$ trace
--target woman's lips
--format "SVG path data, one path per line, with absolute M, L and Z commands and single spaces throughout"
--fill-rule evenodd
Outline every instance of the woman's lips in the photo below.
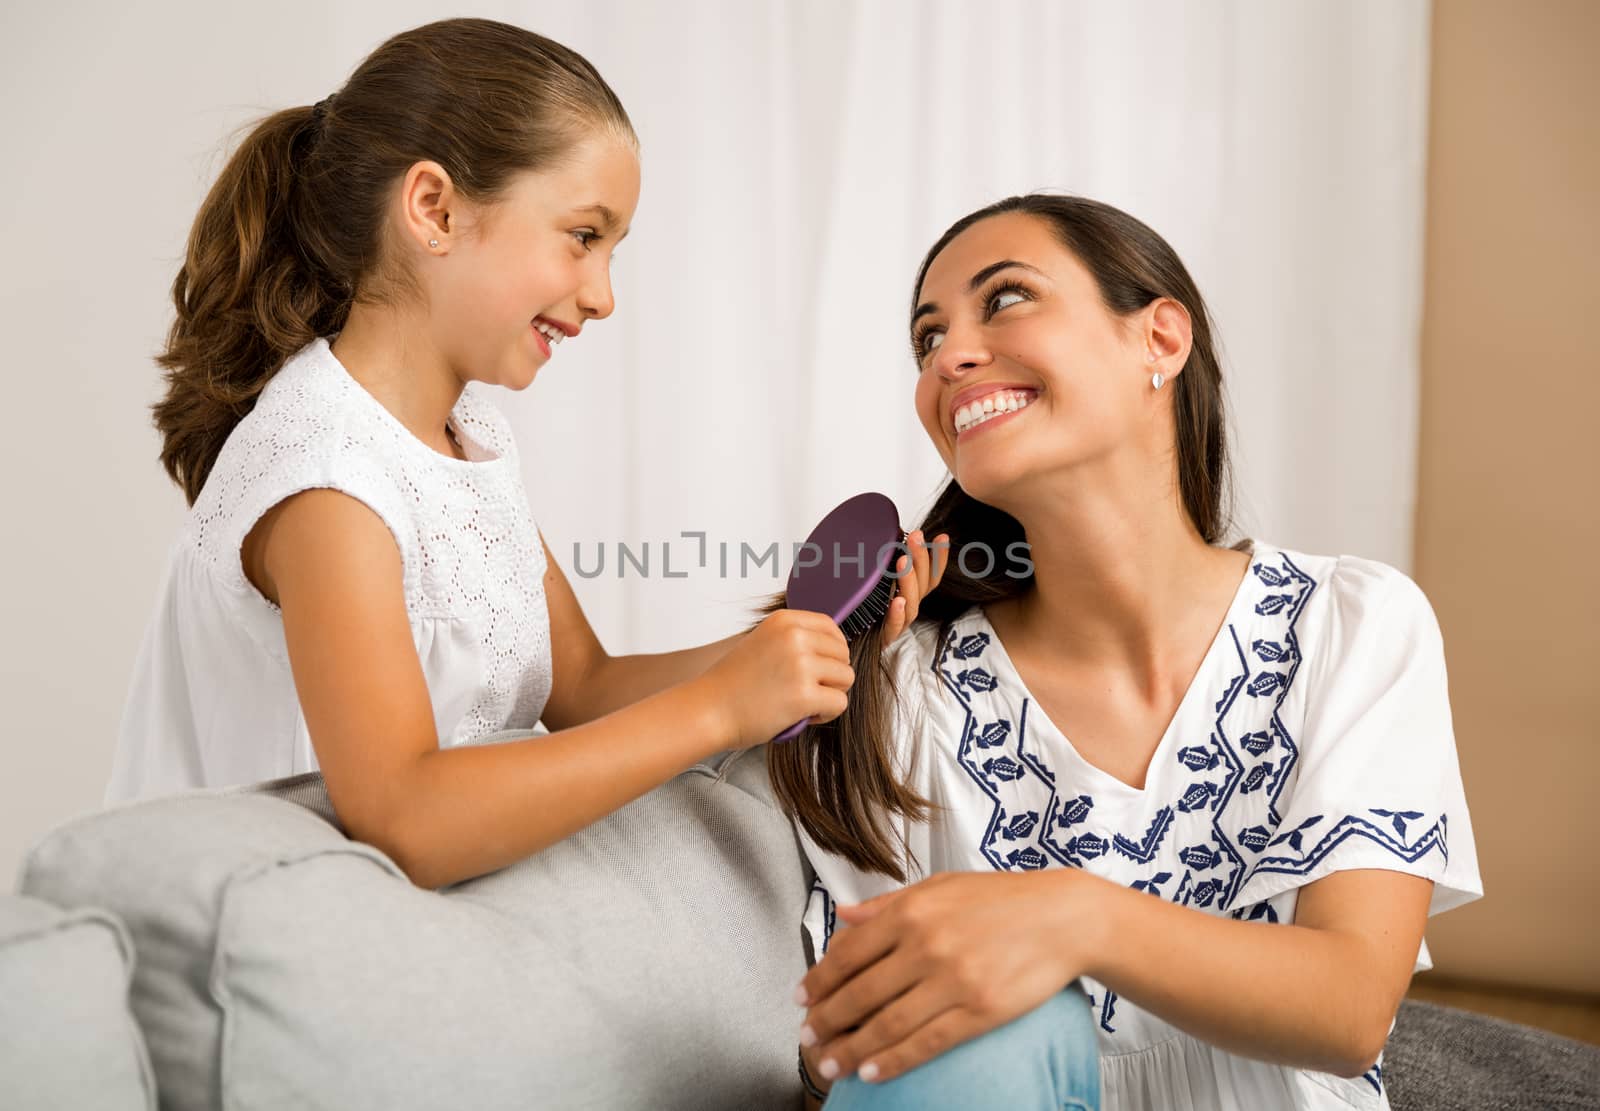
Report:
M 969 438 L 994 425 L 1008 423 L 1014 418 L 1034 407 L 1038 402 L 1037 397 L 1032 401 L 1020 408 L 989 418 L 956 434 L 955 442 L 959 444 L 966 442 Z

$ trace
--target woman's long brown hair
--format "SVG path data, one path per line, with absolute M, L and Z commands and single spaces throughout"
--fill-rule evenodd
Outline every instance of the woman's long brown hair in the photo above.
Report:
M 980 220 L 1007 213 L 1026 213 L 1041 219 L 1092 274 L 1105 306 L 1123 318 L 1164 297 L 1182 303 L 1191 318 L 1192 346 L 1182 372 L 1173 379 L 1178 479 L 1185 511 L 1207 544 L 1220 543 L 1230 526 L 1230 493 L 1223 388 L 1210 317 L 1197 287 L 1173 249 L 1147 225 L 1108 205 L 1072 195 L 1033 194 L 1011 197 L 970 214 L 952 225 L 927 253 L 916 276 L 911 303 L 915 309 L 929 265 L 956 236 Z M 807 727 L 794 741 L 767 746 L 768 767 L 776 798 L 820 848 L 849 860 L 855 867 L 906 882 L 905 846 L 889 839 L 894 817 L 925 822 L 935 806 L 900 782 L 890 757 L 894 699 L 899 697 L 884 658 L 881 630 L 873 630 L 849 645 L 855 676 L 846 712 L 833 721 Z M 952 477 L 918 527 L 930 538 L 946 532 L 951 538 L 946 567 L 938 588 L 921 602 L 917 621 L 938 624 L 937 644 L 944 645 L 954 620 L 971 608 L 1027 594 L 1034 582 L 1001 556 L 1027 540 L 1017 519 L 966 494 Z M 966 545 L 980 545 L 995 558 L 978 553 L 968 562 L 990 568 L 982 578 L 966 574 L 958 555 Z M 781 593 L 763 606 L 762 617 L 785 604 Z
M 227 438 L 289 356 L 316 337 L 341 330 L 354 302 L 389 304 L 421 296 L 417 282 L 396 262 L 383 233 L 390 194 L 411 166 L 422 159 L 439 162 L 465 200 L 490 210 L 519 173 L 548 168 L 588 134 L 605 129 L 636 145 L 632 124 L 615 94 L 592 66 L 576 52 L 523 28 L 491 20 L 463 18 L 435 22 L 398 34 L 379 46 L 328 101 L 320 119 L 311 106 L 281 110 L 257 121 L 227 163 L 199 210 L 171 293 L 177 315 L 157 363 L 165 369 L 166 397 L 151 407 L 162 438 L 161 463 L 192 506 Z

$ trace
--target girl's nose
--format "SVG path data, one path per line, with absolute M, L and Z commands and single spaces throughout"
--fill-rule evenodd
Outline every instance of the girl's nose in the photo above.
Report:
M 580 290 L 577 301 L 580 312 L 593 319 L 603 319 L 609 316 L 614 308 L 614 296 L 608 270 L 603 270 L 598 277 L 585 284 Z

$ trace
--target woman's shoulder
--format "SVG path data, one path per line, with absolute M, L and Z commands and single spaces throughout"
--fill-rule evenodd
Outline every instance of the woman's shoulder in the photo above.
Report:
M 1352 554 L 1323 555 L 1303 552 L 1258 542 L 1252 557 L 1252 568 L 1259 576 L 1264 566 L 1269 580 L 1274 572 L 1302 577 L 1312 589 L 1307 600 L 1307 617 L 1334 618 L 1346 624 L 1365 618 L 1386 619 L 1390 623 L 1433 619 L 1432 607 L 1423 590 L 1407 573 L 1392 564 L 1373 558 Z
M 960 633 L 964 625 L 970 621 L 976 606 L 945 624 L 934 618 L 920 617 L 884 651 L 884 664 L 899 689 L 922 692 L 922 687 L 935 676 L 940 658 L 948 640 Z
M 1272 576 L 1297 577 L 1299 582 L 1286 582 L 1285 591 L 1298 584 L 1305 588 L 1302 611 L 1287 617 L 1304 659 L 1312 666 L 1312 686 L 1336 677 L 1347 680 L 1357 675 L 1371 674 L 1377 682 L 1407 658 L 1421 656 L 1443 662 L 1443 643 L 1437 617 L 1424 591 L 1406 572 L 1383 560 L 1351 554 L 1319 555 L 1258 544 L 1251 569 Z
M 921 617 L 884 652 L 884 666 L 896 693 L 896 708 L 902 733 L 908 736 L 945 723 L 945 716 L 960 709 L 945 689 L 943 675 L 954 658 L 972 655 L 972 638 L 987 637 L 982 621 L 982 611 L 975 605 L 945 621 Z

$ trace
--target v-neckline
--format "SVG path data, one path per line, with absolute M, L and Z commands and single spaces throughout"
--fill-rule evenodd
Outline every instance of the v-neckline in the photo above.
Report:
M 988 634 L 991 645 L 1003 666 L 1006 681 L 1013 685 L 1024 701 L 1023 714 L 1034 730 L 1040 730 L 1091 779 L 1114 792 L 1136 799 L 1142 799 L 1151 786 L 1151 773 L 1170 748 L 1179 729 L 1205 688 L 1207 679 L 1216 667 L 1219 656 L 1232 638 L 1230 632 L 1247 597 L 1255 566 L 1265 546 L 1252 539 L 1244 571 L 1215 634 L 1169 721 L 1144 770 L 1144 787 L 1136 787 L 1092 763 L 1079 752 L 1061 728 L 1045 714 L 1027 686 L 998 633 L 979 604 L 971 608 L 982 631 Z

